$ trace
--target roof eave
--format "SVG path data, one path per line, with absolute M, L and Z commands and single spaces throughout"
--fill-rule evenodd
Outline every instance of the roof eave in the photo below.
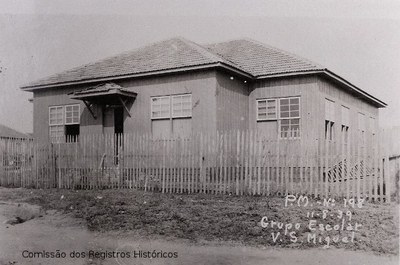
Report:
M 274 74 L 262 75 L 256 76 L 256 78 L 254 78 L 258 80 L 261 79 L 275 78 L 280 77 L 296 76 L 303 75 L 312 75 L 321 73 L 325 70 L 320 69 L 322 70 L 314 70 L 298 71 L 290 72 L 278 73 Z
M 134 74 L 130 74 L 117 76 L 104 77 L 100 78 L 94 78 L 83 80 L 64 82 L 55 83 L 51 84 L 37 85 L 30 86 L 28 85 L 20 87 L 22 90 L 31 92 L 39 89 L 50 88 L 65 86 L 78 85 L 99 82 L 111 81 L 132 78 L 147 77 L 149 76 L 162 75 L 183 72 L 189 71 L 209 69 L 219 67 L 225 69 L 238 75 L 242 76 L 246 78 L 253 79 L 253 76 L 241 70 L 220 62 L 216 62 L 209 64 L 177 68 L 161 70 Z
M 343 78 L 327 69 L 325 69 L 322 74 L 344 85 L 349 88 L 356 93 L 361 95 L 366 99 L 375 105 L 379 108 L 383 108 L 387 106 L 387 103 L 384 102 L 378 99 L 366 92 L 351 83 Z
M 323 75 L 334 81 L 338 82 L 348 88 L 353 92 L 354 92 L 360 95 L 365 99 L 369 101 L 379 108 L 383 108 L 387 106 L 388 105 L 384 102 L 376 98 L 359 88 L 349 82 L 343 78 L 327 69 L 321 69 L 319 70 L 315 70 L 295 72 L 285 73 L 280 73 L 268 75 L 258 76 L 257 75 L 256 79 L 263 79 L 283 77 L 293 76 L 297 76 L 302 75 L 300 76 L 309 75 Z

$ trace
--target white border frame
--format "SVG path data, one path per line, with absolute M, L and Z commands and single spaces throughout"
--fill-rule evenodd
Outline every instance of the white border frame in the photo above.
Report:
M 80 108 L 80 104 L 70 104 L 62 106 L 64 107 L 64 124 L 67 125 L 75 125 L 80 124 L 80 115 L 81 113 Z M 66 108 L 70 106 L 78 106 L 78 122 L 67 123 L 66 118 L 67 120 L 67 117 L 66 112 L 67 112 Z
M 168 119 L 172 118 L 171 117 L 171 97 L 170 95 L 168 96 L 151 96 L 150 99 L 150 116 L 151 120 Z M 155 99 L 156 98 L 168 98 L 169 100 L 169 105 L 168 116 L 162 117 L 153 117 L 153 99 Z
M 278 136 L 280 140 L 296 140 L 301 138 L 302 119 L 301 118 L 301 98 L 302 97 L 298 96 L 289 97 L 291 96 L 287 97 L 284 97 L 278 98 L 279 103 L 278 106 L 279 119 L 278 120 Z M 289 107 L 290 105 L 290 99 L 294 99 L 292 98 L 298 98 L 299 100 L 299 116 L 297 117 L 286 117 L 282 118 L 280 115 L 280 100 L 283 99 L 289 99 Z M 299 130 L 298 132 L 299 136 L 293 137 L 295 136 L 287 137 L 281 137 L 281 120 L 289 120 L 292 119 L 299 119 Z M 290 114 L 290 109 L 289 112 Z
M 186 94 L 181 94 L 171 95 L 170 105 L 171 111 L 170 110 L 171 116 L 171 118 L 191 118 L 192 116 L 193 103 L 192 98 L 192 94 L 190 93 L 184 93 Z M 190 111 L 190 115 L 185 115 L 177 116 L 179 115 L 174 115 L 173 110 L 173 98 L 176 97 L 187 96 L 185 95 L 189 95 L 190 97 L 190 104 L 191 106 Z
M 279 98 L 264 98 L 260 99 L 256 99 L 256 121 L 274 121 L 278 120 L 278 113 L 279 109 L 278 108 L 278 104 Z M 267 101 L 269 100 L 274 100 L 275 102 L 275 107 L 276 113 L 275 118 L 270 118 L 260 119 L 258 113 L 259 115 L 258 109 L 258 105 L 260 101 Z M 268 110 L 266 114 L 268 115 Z
M 278 103 L 279 111 L 278 109 L 279 116 L 280 121 L 282 119 L 292 119 L 299 118 L 300 120 L 301 116 L 301 103 L 300 96 L 295 96 L 291 97 L 284 97 L 278 98 L 279 100 L 279 105 Z M 294 99 L 295 98 L 299 99 L 299 116 L 297 117 L 284 117 L 282 118 L 280 114 L 281 114 L 280 111 L 280 100 L 283 99 L 289 99 L 289 107 L 290 105 L 290 99 Z M 289 112 L 290 114 L 290 109 Z
M 59 126 L 64 125 L 65 120 L 64 119 L 65 116 L 64 109 L 63 105 L 55 105 L 53 106 L 49 106 L 48 109 L 48 126 Z M 62 115 L 63 113 L 62 123 L 58 124 L 50 124 L 50 110 L 52 109 L 59 108 L 61 107 L 62 109 Z
M 350 129 L 350 108 L 342 104 L 341 107 L 341 125 L 344 125 L 349 127 Z M 344 117 L 343 112 L 343 110 L 344 108 L 347 109 L 348 118 L 348 122 L 346 125 L 344 122 L 343 115 Z

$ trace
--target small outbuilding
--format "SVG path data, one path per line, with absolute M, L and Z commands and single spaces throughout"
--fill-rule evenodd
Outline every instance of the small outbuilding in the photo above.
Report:
M 32 137 L 30 135 L 23 133 L 4 125 L 0 124 L 0 139 L 3 140 L 7 139 L 8 140 L 21 140 L 32 139 Z

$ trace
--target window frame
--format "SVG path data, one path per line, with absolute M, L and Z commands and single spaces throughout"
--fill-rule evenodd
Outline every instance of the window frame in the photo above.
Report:
M 64 125 L 80 125 L 80 104 L 70 104 L 68 105 L 64 105 Z M 72 122 L 68 123 L 67 122 L 67 107 L 72 107 L 72 117 Z M 73 121 L 74 117 L 73 115 L 75 111 L 73 109 L 74 106 L 78 106 L 78 122 L 75 122 Z
M 150 99 L 150 116 L 151 120 L 165 119 L 186 118 L 192 118 L 193 112 L 192 114 L 193 104 L 192 97 L 192 93 L 183 93 L 181 94 L 175 94 L 159 96 L 151 96 Z M 190 114 L 186 115 L 176 115 L 174 114 L 173 103 L 173 98 L 184 97 L 185 96 L 190 96 Z M 168 113 L 169 114 L 164 116 L 158 117 L 154 117 L 153 114 L 154 107 L 153 103 L 153 99 L 157 99 L 156 98 L 160 99 L 164 99 L 167 98 L 169 103 Z M 183 112 L 183 102 L 181 102 L 182 109 L 181 109 Z
M 150 99 L 150 103 L 151 109 L 150 114 L 151 120 L 164 119 L 170 119 L 172 115 L 171 114 L 171 96 L 169 95 L 165 96 L 151 96 Z M 153 101 L 155 99 L 165 99 L 163 98 L 168 98 L 169 106 L 168 110 L 168 114 L 165 116 L 157 117 L 153 117 L 153 106 L 154 108 Z M 161 108 L 161 104 L 160 103 L 160 108 Z M 160 115 L 161 113 L 161 109 L 160 110 Z
M 183 120 L 185 119 L 191 121 L 193 114 L 193 94 L 191 93 L 180 93 L 178 94 L 173 94 L 158 96 L 150 96 L 150 119 L 152 130 L 152 135 L 154 136 L 155 135 L 153 129 L 153 122 L 158 121 L 168 121 L 169 125 L 169 131 L 171 136 L 175 135 L 174 134 L 174 121 L 176 121 L 180 119 Z M 169 103 L 168 114 L 168 116 L 157 117 L 153 117 L 153 99 L 155 98 L 167 98 Z M 186 115 L 178 115 L 174 113 L 174 99 L 180 98 L 184 98 L 182 97 L 188 97 L 189 99 L 189 105 L 187 109 L 183 108 L 184 102 L 185 101 L 180 100 L 180 107 L 179 111 L 183 114 L 184 110 L 191 110 L 189 111 L 191 112 Z
M 342 105 L 341 106 L 341 125 L 343 125 L 349 127 L 350 127 L 350 108 L 346 106 Z M 345 109 L 346 111 L 347 116 L 345 118 L 344 111 Z
M 65 117 L 63 105 L 56 105 L 52 106 L 49 106 L 48 109 L 48 125 L 51 126 L 57 126 L 64 125 L 64 117 Z M 51 109 L 58 109 L 61 108 L 61 115 L 62 113 L 61 123 L 57 123 L 53 124 L 51 122 Z
M 301 108 L 301 97 L 299 96 L 294 96 L 292 97 L 284 97 L 278 98 L 278 111 L 279 115 L 278 124 L 278 131 L 279 139 L 285 140 L 296 139 L 300 139 L 301 135 Z M 286 137 L 282 137 L 282 133 L 281 126 L 282 126 L 281 121 L 284 120 L 289 120 L 289 127 L 288 134 L 293 134 L 294 130 L 290 130 L 291 125 L 292 127 L 291 120 L 295 120 L 293 119 L 298 119 L 299 121 L 298 125 L 299 129 L 294 137 L 293 135 Z M 299 114 L 300 115 L 291 117 L 290 114 L 290 99 L 298 99 L 298 104 L 299 108 L 298 110 Z M 289 99 L 289 117 L 281 117 L 281 100 L 284 99 Z
M 324 121 L 325 121 L 324 126 L 324 139 L 330 141 L 334 141 L 336 138 L 335 130 L 336 128 L 335 123 L 336 125 L 336 120 L 335 105 L 335 101 L 329 98 L 325 98 L 324 103 L 325 118 Z
M 335 108 L 335 101 L 328 98 L 325 98 L 325 120 L 332 122 L 335 122 L 336 118 Z
M 193 109 L 192 100 L 192 94 L 190 93 L 186 93 L 184 94 L 180 94 L 170 95 L 170 115 L 172 119 L 177 118 L 191 118 L 192 116 L 192 107 Z M 174 98 L 181 98 L 185 96 L 189 96 L 190 98 L 190 106 L 189 111 L 190 109 L 190 114 L 186 115 L 175 115 L 174 112 Z M 183 114 L 183 102 L 180 102 L 181 106 L 181 110 Z
M 79 102 L 78 104 L 55 105 L 49 106 L 48 109 L 48 136 L 51 143 L 62 143 L 65 141 L 66 133 L 66 126 L 75 125 L 79 125 L 80 127 L 80 120 L 81 110 Z M 75 112 L 73 109 L 74 106 L 78 106 L 78 122 L 74 122 L 73 119 L 74 118 L 72 113 L 72 116 L 72 123 L 67 123 L 66 116 L 67 111 L 66 108 L 68 107 L 72 107 L 72 112 L 73 114 Z M 61 123 L 53 124 L 51 122 L 51 110 L 53 109 L 61 109 L 62 117 L 62 121 Z M 55 132 L 55 128 L 59 128 L 58 132 L 63 132 L 62 136 L 58 137 L 53 137 L 51 132 Z
M 346 144 L 349 142 L 350 127 L 348 125 L 342 124 L 341 127 L 341 131 L 343 143 Z
M 335 122 L 330 120 L 325 119 L 325 125 L 324 130 L 325 140 L 327 140 L 331 141 L 335 140 Z
M 64 142 L 62 141 L 65 137 L 65 125 L 53 125 L 49 126 L 49 134 L 50 142 L 53 143 L 60 143 Z M 59 131 L 53 131 L 58 133 L 61 132 L 62 132 L 62 136 L 55 136 L 57 137 L 52 136 L 52 130 L 56 129 L 57 128 L 61 128 L 61 130 Z
M 341 105 L 341 109 L 340 113 L 341 117 L 341 132 L 343 144 L 346 145 L 349 143 L 350 137 L 350 108 L 344 105 Z
M 283 140 L 298 139 L 300 138 L 301 134 L 300 135 L 301 123 L 301 118 L 288 118 L 286 119 L 279 119 L 278 127 L 279 139 Z M 293 124 L 291 124 L 291 121 L 294 120 L 299 120 L 299 121 L 298 125 L 299 129 L 298 131 L 293 130 L 288 130 L 287 133 L 291 135 L 287 137 L 282 137 L 282 132 L 283 132 L 281 127 L 282 125 L 282 120 L 289 121 L 289 129 L 290 129 Z M 293 134 L 294 132 L 298 132 L 297 133 L 294 137 Z
M 278 120 L 278 113 L 279 109 L 278 108 L 278 104 L 279 98 L 264 98 L 262 99 L 256 99 L 256 113 L 257 121 L 273 121 Z M 269 101 L 274 101 L 275 103 L 275 117 L 271 118 L 268 118 L 268 107 L 267 102 Z M 263 102 L 261 101 L 265 101 L 266 105 L 266 113 L 267 118 L 259 118 L 259 102 Z
M 295 96 L 293 97 L 283 97 L 279 98 L 279 106 L 278 104 L 279 110 L 278 109 L 279 114 L 279 119 L 294 119 L 299 118 L 299 120 L 301 115 L 300 96 Z M 292 117 L 288 116 L 290 117 L 281 117 L 281 109 L 280 111 L 281 104 L 281 100 L 283 100 L 284 99 L 289 99 L 289 109 L 290 107 L 290 99 L 298 99 L 299 101 L 299 111 L 298 109 L 299 114 L 298 116 Z M 289 115 L 290 113 L 290 108 L 289 110 Z

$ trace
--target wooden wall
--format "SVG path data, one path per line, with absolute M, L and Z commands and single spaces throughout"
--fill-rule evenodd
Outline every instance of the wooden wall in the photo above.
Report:
M 324 78 L 320 77 L 318 78 L 319 100 L 318 102 L 320 111 L 317 112 L 318 118 L 321 121 L 319 127 L 319 137 L 324 137 L 325 127 L 324 129 L 325 111 L 325 100 L 328 99 L 334 101 L 335 110 L 335 134 L 339 137 L 342 123 L 341 111 L 341 107 L 345 106 L 349 108 L 350 124 L 350 141 L 354 142 L 360 139 L 359 130 L 358 113 L 364 114 L 366 118 L 365 127 L 367 140 L 371 140 L 371 132 L 379 133 L 379 109 L 356 96 L 355 96 L 345 89 Z
M 271 98 L 290 97 L 299 96 L 300 98 L 300 125 L 301 140 L 305 142 L 315 140 L 317 136 L 314 129 L 318 126 L 316 112 L 318 112 L 318 89 L 316 77 L 292 77 L 288 78 L 265 79 L 258 81 L 254 86 L 249 96 L 249 125 L 251 130 L 256 130 L 260 131 L 265 130 L 268 138 L 274 140 L 278 140 L 278 126 L 276 121 L 257 121 L 256 99 Z
M 214 70 L 206 71 L 190 72 L 181 74 L 114 82 L 128 89 L 135 91 L 138 95 L 134 102 L 129 106 L 131 117 L 124 111 L 124 132 L 147 133 L 151 133 L 150 101 L 150 97 L 168 95 L 188 93 L 192 93 L 192 98 L 193 110 L 191 123 L 193 131 L 199 132 L 216 131 L 216 73 Z M 93 118 L 82 101 L 70 99 L 69 93 L 85 88 L 85 86 L 73 86 L 75 87 L 63 87 L 52 89 L 46 89 L 34 91 L 34 134 L 36 139 L 41 142 L 49 141 L 48 110 L 49 106 L 58 105 L 77 104 L 81 104 L 81 121 L 80 134 L 95 134 L 104 132 L 103 124 L 104 122 L 103 112 L 100 106 L 95 106 L 94 110 L 97 116 L 97 120 Z M 86 85 L 87 86 L 92 86 L 96 84 Z M 114 131 L 110 129 L 108 132 Z
M 216 99 L 215 95 L 216 87 L 216 72 L 211 71 L 203 71 L 157 77 L 135 80 L 128 80 L 117 83 L 125 88 L 133 90 L 138 94 L 136 99 L 130 108 L 131 117 L 127 117 L 125 112 L 124 132 L 151 133 L 151 118 L 150 114 L 151 110 L 150 99 L 153 96 L 160 96 L 178 94 L 191 93 L 193 106 L 192 115 L 192 131 L 216 131 L 216 120 L 215 113 Z
M 138 93 L 137 97 L 133 103 L 129 105 L 131 117 L 124 113 L 124 133 L 134 132 L 139 134 L 152 133 L 150 98 L 156 96 L 191 93 L 192 97 L 193 110 L 191 124 L 193 132 L 208 132 L 251 129 L 262 131 L 272 140 L 278 140 L 278 123 L 269 121 L 257 122 L 256 99 L 300 96 L 300 105 L 301 141 L 306 145 L 311 146 L 319 138 L 324 139 L 325 109 L 325 98 L 335 101 L 335 116 L 339 118 L 336 128 L 338 136 L 340 132 L 341 104 L 350 108 L 351 140 L 357 140 L 358 112 L 364 113 L 368 118 L 373 117 L 375 121 L 374 130 L 378 132 L 378 109 L 366 102 L 356 97 L 335 84 L 321 77 L 313 76 L 302 76 L 259 80 L 255 82 L 249 82 L 227 73 L 213 70 L 206 71 L 195 71 L 178 74 L 131 80 L 122 80 L 115 83 Z M 49 141 L 48 110 L 49 106 L 57 105 L 76 104 L 81 104 L 81 121 L 80 134 L 95 134 L 104 132 L 104 123 L 103 110 L 98 106 L 93 107 L 98 119 L 94 119 L 81 101 L 70 99 L 68 93 L 85 88 L 85 86 L 79 86 L 39 90 L 34 93 L 34 137 L 41 142 Z M 370 131 L 373 129 L 367 126 Z
M 216 72 L 213 70 L 205 71 L 191 72 L 180 74 L 114 82 L 128 89 L 135 91 L 138 95 L 133 104 L 129 105 L 131 117 L 124 111 L 124 132 L 147 133 L 152 133 L 152 124 L 150 116 L 150 97 L 168 95 L 188 93 L 192 94 L 193 113 L 190 121 L 193 131 L 199 132 L 216 131 Z M 37 140 L 41 142 L 45 142 L 49 140 L 48 111 L 49 106 L 73 104 L 81 104 L 81 121 L 80 134 L 95 134 L 105 132 L 104 123 L 104 110 L 99 106 L 94 106 L 94 111 L 97 116 L 97 120 L 93 118 L 84 104 L 78 100 L 72 100 L 68 94 L 74 91 L 80 90 L 86 87 L 96 85 L 95 84 L 83 86 L 63 87 L 52 89 L 47 89 L 39 90 L 34 92 L 34 134 Z M 113 132 L 113 127 L 108 131 L 106 127 L 107 132 Z
M 216 106 L 217 124 L 217 130 L 222 132 L 232 130 L 247 130 L 249 125 L 249 93 L 251 84 L 247 81 L 235 76 L 219 72 L 217 72 Z
M 96 121 L 91 115 L 82 101 L 70 99 L 70 95 L 67 94 L 74 91 L 83 89 L 83 86 L 79 86 L 75 87 L 62 88 L 48 89 L 43 89 L 33 92 L 33 132 L 35 140 L 41 142 L 45 142 L 49 141 L 49 107 L 57 105 L 80 104 L 81 118 L 80 134 L 95 133 L 102 133 L 102 112 L 100 108 L 93 108 L 97 116 Z

